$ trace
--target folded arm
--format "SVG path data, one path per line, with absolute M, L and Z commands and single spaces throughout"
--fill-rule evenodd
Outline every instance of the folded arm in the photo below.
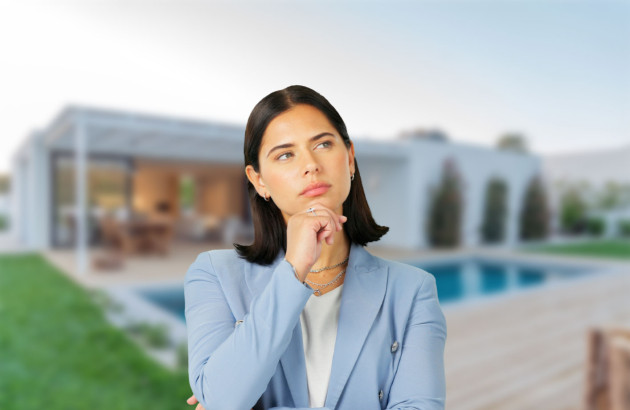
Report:
M 217 409 L 248 409 L 254 406 L 266 388 L 277 367 L 280 358 L 288 346 L 300 314 L 313 291 L 295 279 L 291 266 L 284 260 L 277 266 L 264 290 L 251 302 L 249 313 L 242 318 L 243 322 L 235 327 L 235 319 L 225 298 L 218 276 L 214 270 L 210 254 L 206 252 L 199 255 L 186 274 L 185 285 L 186 317 L 189 346 L 189 378 L 193 393 L 206 410 Z

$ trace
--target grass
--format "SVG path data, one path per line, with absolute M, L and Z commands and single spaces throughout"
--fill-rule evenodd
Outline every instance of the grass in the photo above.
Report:
M 593 257 L 620 259 L 630 259 L 630 240 L 601 240 L 599 241 L 591 241 L 572 244 L 537 246 L 529 249 L 529 251 L 546 253 Z
M 43 408 L 56 410 L 91 409 L 193 409 L 184 402 L 191 395 L 185 370 L 171 371 L 154 362 L 120 330 L 112 326 L 106 321 L 102 312 L 83 289 L 69 280 L 38 255 L 0 256 L 0 409 L 32 409 Z

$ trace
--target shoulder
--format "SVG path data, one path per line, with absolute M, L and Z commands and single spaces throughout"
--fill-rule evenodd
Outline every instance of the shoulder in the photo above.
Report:
M 399 287 L 411 288 L 418 290 L 423 287 L 431 286 L 435 286 L 435 279 L 433 275 L 422 269 L 406 263 L 387 259 L 372 255 L 374 262 L 380 266 L 387 268 L 389 275 L 389 281 L 392 286 Z
M 250 263 L 239 257 L 237 253 L 234 249 L 220 249 L 201 252 L 190 266 L 186 274 L 186 280 L 188 281 L 193 278 L 198 277 L 201 275 L 209 275 L 218 276 L 223 272 L 236 272 L 241 271 L 245 265 Z

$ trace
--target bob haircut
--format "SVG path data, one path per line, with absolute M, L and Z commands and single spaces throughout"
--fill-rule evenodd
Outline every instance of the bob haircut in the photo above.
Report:
M 244 150 L 245 166 L 252 165 L 256 172 L 260 172 L 259 163 L 259 153 L 264 133 L 272 120 L 280 114 L 299 104 L 311 105 L 324 114 L 342 138 L 347 148 L 350 148 L 350 139 L 344 122 L 335 108 L 321 95 L 307 86 L 293 85 L 284 89 L 273 92 L 262 99 L 253 109 L 248 119 L 245 131 Z M 252 183 L 248 181 L 248 193 L 251 206 L 254 229 L 254 242 L 250 245 L 234 244 L 238 255 L 250 262 L 268 266 L 275 260 L 281 248 L 286 252 L 286 224 L 280 210 L 273 201 L 266 201 L 259 196 Z M 355 177 L 351 184 L 350 192 L 343 204 L 343 214 L 348 218 L 344 225 L 345 231 L 348 235 L 351 244 L 356 243 L 364 246 L 369 242 L 377 241 L 389 231 L 388 227 L 378 225 L 374 220 L 366 199 L 357 162 L 355 156 Z

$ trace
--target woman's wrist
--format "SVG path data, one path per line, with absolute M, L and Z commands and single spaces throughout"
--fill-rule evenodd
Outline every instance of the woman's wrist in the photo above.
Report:
M 286 259 L 286 257 L 283 259 L 290 265 L 297 280 L 304 284 L 305 281 L 300 279 L 300 278 L 298 274 L 296 269 L 292 263 Z

